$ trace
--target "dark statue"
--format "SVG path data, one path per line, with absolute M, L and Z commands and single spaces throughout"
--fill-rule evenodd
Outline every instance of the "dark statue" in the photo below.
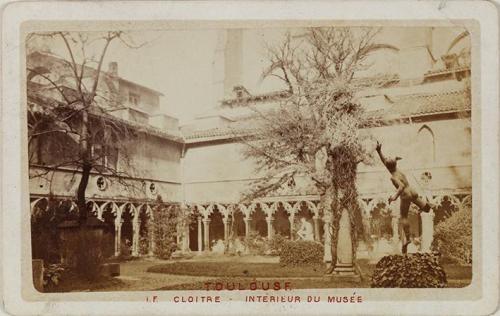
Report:
M 377 140 L 376 150 L 381 160 L 391 174 L 391 181 L 397 190 L 395 194 L 389 197 L 388 202 L 390 203 L 400 198 L 400 222 L 404 231 L 402 251 L 404 254 L 407 253 L 407 248 L 410 241 L 410 230 L 408 218 L 408 215 L 410 204 L 413 203 L 419 207 L 420 211 L 427 212 L 431 210 L 432 206 L 411 187 L 406 177 L 397 167 L 397 161 L 402 159 L 401 157 L 387 158 L 382 154 L 382 146 Z

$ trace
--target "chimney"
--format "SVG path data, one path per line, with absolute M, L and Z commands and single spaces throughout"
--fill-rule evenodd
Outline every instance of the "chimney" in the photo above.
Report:
M 110 62 L 108 65 L 108 73 L 112 76 L 118 76 L 118 63 L 116 62 Z

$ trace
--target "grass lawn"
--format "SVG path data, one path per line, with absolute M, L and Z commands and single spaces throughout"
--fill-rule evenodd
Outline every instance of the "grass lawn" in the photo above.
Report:
M 227 283 L 242 284 L 244 288 L 248 289 L 250 282 L 257 281 L 257 289 L 261 289 L 261 284 L 264 283 L 266 287 L 272 287 L 275 282 L 289 282 L 291 285 L 291 289 L 311 289 L 334 288 L 370 288 L 370 280 L 364 280 L 360 283 L 355 282 L 337 281 L 333 281 L 328 278 L 321 279 L 317 278 L 312 279 L 310 278 L 286 280 L 287 278 L 278 279 L 274 278 L 265 278 L 256 280 L 253 278 L 244 278 L 240 277 L 238 278 L 216 278 L 208 280 L 204 282 L 196 282 L 192 283 L 168 286 L 157 289 L 158 290 L 206 290 L 206 282 L 214 283 L 219 282 L 226 284 Z M 213 289 L 212 285 L 211 289 Z
M 363 279 L 360 283 L 356 283 L 324 277 L 324 266 L 313 266 L 283 267 L 278 263 L 250 263 L 228 262 L 183 262 L 169 263 L 153 266 L 148 269 L 148 272 L 197 276 L 204 276 L 213 277 L 209 282 L 226 282 L 247 284 L 253 280 L 258 279 L 259 282 L 264 282 L 289 281 L 294 289 L 317 288 L 366 288 L 370 287 L 371 277 L 376 265 L 369 264 L 368 260 L 358 260 L 357 264 L 362 273 Z M 450 264 L 443 264 L 447 277 L 449 287 L 464 287 L 469 284 L 472 276 L 471 267 L 467 267 Z M 205 290 L 205 282 L 195 282 L 186 284 L 162 287 L 157 290 Z
M 230 262 L 176 262 L 153 266 L 147 269 L 148 272 L 197 276 L 224 277 L 318 277 L 323 275 L 325 270 L 324 265 L 310 266 L 287 267 L 283 267 L 278 263 L 252 263 Z

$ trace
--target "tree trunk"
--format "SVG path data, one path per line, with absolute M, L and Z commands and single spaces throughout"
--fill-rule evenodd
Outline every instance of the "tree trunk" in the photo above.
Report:
M 81 224 L 85 224 L 88 216 L 87 211 L 86 199 L 85 194 L 86 196 L 86 190 L 89 180 L 90 176 L 90 172 L 92 168 L 91 164 L 84 163 L 82 170 L 82 174 L 77 193 L 77 203 L 79 211 L 79 218 Z
M 90 173 L 92 169 L 91 156 L 91 147 L 89 143 L 88 118 L 88 114 L 87 110 L 82 110 L 82 122 L 80 134 L 81 139 L 80 142 L 80 159 L 82 162 L 82 173 L 77 193 L 77 203 L 79 211 L 79 217 L 81 225 L 85 225 L 88 216 L 87 212 L 86 199 L 86 191 L 90 176 Z M 86 106 L 85 101 L 82 105 Z

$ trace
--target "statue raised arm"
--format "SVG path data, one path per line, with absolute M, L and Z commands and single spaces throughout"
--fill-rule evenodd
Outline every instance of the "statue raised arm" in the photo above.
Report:
M 383 155 L 382 150 L 382 144 L 377 141 L 376 150 L 381 160 L 391 175 L 391 182 L 397 190 L 394 195 L 390 196 L 388 200 L 388 204 L 400 198 L 400 218 L 404 233 L 404 237 L 402 250 L 403 254 L 407 252 L 407 247 L 410 242 L 410 235 L 408 217 L 408 213 L 411 203 L 413 203 L 419 207 L 420 211 L 427 212 L 431 211 L 431 205 L 423 198 L 410 186 L 405 174 L 400 171 L 397 167 L 397 161 L 403 159 L 400 157 L 388 158 Z

